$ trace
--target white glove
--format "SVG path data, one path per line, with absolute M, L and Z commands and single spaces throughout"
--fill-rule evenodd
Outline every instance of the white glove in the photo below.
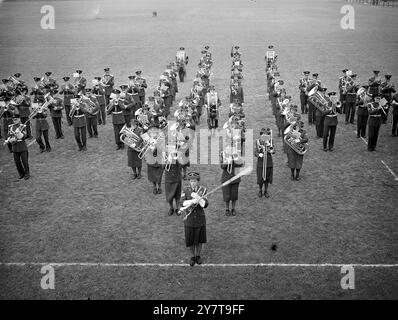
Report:
M 206 203 L 207 202 L 203 199 L 201 199 L 199 200 L 199 204 L 201 207 L 205 207 Z
M 261 158 L 265 155 L 263 153 L 259 153 L 259 157 Z
M 16 136 L 18 140 L 19 139 L 22 139 L 23 138 L 23 134 L 21 132 L 17 132 Z

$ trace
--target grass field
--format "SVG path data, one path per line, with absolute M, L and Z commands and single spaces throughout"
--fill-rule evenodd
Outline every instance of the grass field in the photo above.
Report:
M 11 154 L 2 146 L 0 154 L 0 298 L 35 299 L 93 299 L 116 298 L 147 299 L 343 299 L 398 298 L 398 267 L 357 266 L 355 291 L 340 288 L 340 267 L 321 264 L 398 264 L 398 183 L 385 165 L 398 174 L 398 139 L 391 137 L 391 123 L 382 126 L 376 153 L 369 153 L 364 142 L 355 136 L 356 126 L 346 125 L 340 115 L 334 153 L 323 153 L 321 140 L 315 140 L 315 127 L 309 127 L 310 149 L 305 156 L 301 182 L 291 182 L 280 138 L 275 137 L 274 184 L 270 186 L 270 199 L 258 198 L 255 171 L 241 181 L 237 217 L 225 217 L 221 191 L 211 198 L 207 214 L 208 243 L 203 250 L 204 266 L 188 267 L 189 253 L 184 244 L 183 222 L 180 217 L 166 215 L 168 208 L 164 195 L 153 196 L 143 164 L 143 179 L 132 181 L 125 151 L 115 151 L 111 122 L 99 127 L 99 139 L 88 139 L 88 152 L 78 153 L 72 129 L 64 124 L 65 140 L 55 140 L 52 123 L 50 133 L 53 152 L 39 154 L 36 143 L 30 147 L 31 180 L 20 182 Z M 49 1 L 4 2 L 0 8 L 0 74 L 3 78 L 18 71 L 31 85 L 32 77 L 51 70 L 58 81 L 80 68 L 88 79 L 101 75 L 104 67 L 110 66 L 118 84 L 126 82 L 129 75 L 141 68 L 152 92 L 167 63 L 173 59 L 178 48 L 184 45 L 190 58 L 187 81 L 179 84 L 179 98 L 188 94 L 203 45 L 210 45 L 214 60 L 212 81 L 227 106 L 231 45 L 238 44 L 241 48 L 244 67 L 247 127 L 257 132 L 264 126 L 276 129 L 270 104 L 266 96 L 264 56 L 268 44 L 274 44 L 278 55 L 278 66 L 288 92 L 299 103 L 298 81 L 305 69 L 316 72 L 329 90 L 336 90 L 341 69 L 347 67 L 357 73 L 360 80 L 365 83 L 376 68 L 397 78 L 398 9 L 355 5 L 355 30 L 343 30 L 340 26 L 342 1 L 237 1 L 158 1 L 55 1 L 55 30 L 40 29 L 40 8 Z M 55 290 L 41 290 L 40 263 L 68 263 L 55 267 Z M 218 165 L 195 165 L 202 175 L 202 182 L 211 188 L 218 185 L 222 174 Z M 221 111 L 221 126 L 227 118 L 226 108 Z M 269 250 L 273 243 L 277 244 L 277 251 Z M 152 19 L 152 11 L 157 11 L 158 17 Z M 161 264 L 147 266 L 136 263 Z M 6 263 L 29 263 L 24 265 Z

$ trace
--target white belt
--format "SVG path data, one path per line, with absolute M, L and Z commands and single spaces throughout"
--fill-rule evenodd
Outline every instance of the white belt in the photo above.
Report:
M 370 115 L 368 116 L 375 117 L 381 117 L 381 115 Z
M 84 114 L 82 115 L 76 115 L 73 117 L 79 118 L 85 116 Z
M 119 114 L 123 112 L 124 111 L 121 111 L 117 112 L 111 112 L 114 114 Z

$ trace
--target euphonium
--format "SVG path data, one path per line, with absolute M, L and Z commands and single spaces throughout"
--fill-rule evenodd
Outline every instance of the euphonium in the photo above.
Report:
M 328 102 L 323 96 L 322 94 L 318 92 L 318 86 L 315 86 L 308 94 L 308 99 L 316 108 L 322 112 L 325 112 L 327 108 Z
M 284 135 L 284 140 L 286 144 L 290 147 L 297 153 L 300 155 L 304 155 L 307 151 L 306 144 L 301 143 L 300 140 L 301 133 L 293 128 L 296 126 L 296 123 L 293 123 L 285 130 Z
M 138 152 L 142 152 L 143 143 L 143 139 L 135 133 L 133 129 L 128 127 L 125 124 L 122 129 L 120 131 L 120 140 L 125 144 L 131 148 Z

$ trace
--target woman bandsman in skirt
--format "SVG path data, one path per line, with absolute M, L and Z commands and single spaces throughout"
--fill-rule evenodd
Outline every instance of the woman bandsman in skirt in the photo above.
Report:
M 165 170 L 165 187 L 166 200 L 169 204 L 170 208 L 168 213 L 171 217 L 175 212 L 178 216 L 179 214 L 180 201 L 182 186 L 182 167 L 178 160 L 173 160 L 169 168 L 169 170 Z M 173 203 L 175 199 L 176 206 L 175 209 Z M 163 168 L 165 169 L 166 165 L 164 163 Z
M 162 192 L 161 187 L 160 187 L 162 179 L 164 168 L 162 165 L 161 154 L 162 156 L 161 149 L 157 146 L 154 147 L 156 148 L 152 151 L 148 151 L 146 155 L 145 154 L 145 159 L 147 163 L 147 169 L 148 179 L 153 185 L 153 194 L 161 194 Z
M 291 180 L 295 180 L 299 181 L 300 179 L 299 175 L 302 167 L 304 155 L 300 155 L 294 150 L 290 147 L 289 146 L 287 154 L 288 158 L 288 166 L 290 167 L 291 171 Z M 304 144 L 308 142 L 308 137 L 305 130 L 303 129 L 304 125 L 304 122 L 300 121 L 296 121 L 297 129 L 300 133 L 300 143 Z
M 202 186 L 199 186 L 200 176 L 198 172 L 188 172 L 188 178 L 190 185 L 183 190 L 181 197 L 183 201 L 188 200 L 192 200 L 192 209 L 188 210 L 186 218 L 184 221 L 185 237 L 186 246 L 190 248 L 192 256 L 190 260 L 190 265 L 193 266 L 196 262 L 199 266 L 202 262 L 200 255 L 202 248 L 202 244 L 207 242 L 206 231 L 206 223 L 205 214 L 203 209 L 208 207 L 208 200 L 204 198 L 199 200 L 199 198 L 206 193 L 206 188 Z
M 133 174 L 132 179 L 141 179 L 142 159 L 139 158 L 139 152 L 136 150 L 130 147 L 129 146 L 127 150 L 128 166 L 132 168 Z M 127 127 L 132 129 L 134 133 L 138 136 L 140 136 L 143 132 L 142 127 L 141 129 L 138 125 L 138 120 L 134 119 L 133 118 L 130 125 L 126 124 Z
M 264 184 L 264 195 L 267 199 L 269 197 L 268 190 L 268 185 L 272 184 L 273 178 L 273 161 L 272 156 L 275 152 L 272 143 L 271 129 L 267 128 L 268 129 L 262 128 L 260 131 L 260 137 L 256 141 L 255 150 L 255 154 L 254 154 L 257 158 L 257 183 L 259 186 L 259 191 L 258 196 L 261 197 L 263 196 L 262 188 Z

